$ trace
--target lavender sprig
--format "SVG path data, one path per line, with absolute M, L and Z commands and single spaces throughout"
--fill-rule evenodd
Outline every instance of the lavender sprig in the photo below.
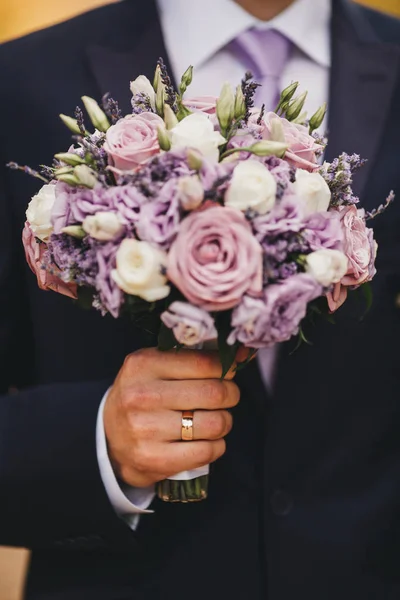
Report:
M 370 212 L 366 212 L 365 220 L 369 220 L 373 219 L 382 214 L 386 211 L 388 207 L 392 204 L 395 199 L 395 195 L 393 190 L 392 190 L 386 200 L 384 204 L 382 204 L 376 209 L 374 209 Z
M 257 120 L 257 125 L 262 125 L 262 123 L 264 118 L 266 107 L 264 103 L 261 108 L 261 110 L 259 116 Z
M 349 155 L 343 152 L 339 157 L 333 160 L 332 163 L 326 163 L 320 168 L 319 172 L 328 184 L 332 195 L 331 202 L 331 206 L 336 207 L 357 204 L 360 198 L 354 195 L 352 188 L 353 178 L 353 174 L 366 163 L 366 160 L 361 158 L 358 154 Z
M 169 74 L 166 66 L 162 58 L 160 57 L 157 62 L 160 69 L 161 76 L 161 80 L 165 87 L 166 98 L 166 102 L 171 108 L 176 114 L 178 110 L 178 96 L 173 86 L 171 78 Z
M 246 125 L 251 115 L 251 110 L 254 106 L 254 97 L 256 93 L 257 89 L 261 84 L 252 81 L 253 75 L 249 70 L 245 75 L 245 76 L 241 83 L 243 92 L 246 109 L 246 113 L 244 119 Z
M 83 112 L 79 106 L 77 106 L 75 110 L 75 117 L 82 136 L 86 136 L 86 129 L 84 121 L 84 117 Z
M 109 118 L 113 125 L 119 121 L 123 117 L 122 112 L 119 107 L 119 103 L 109 96 L 109 92 L 103 96 L 102 101 L 103 109 L 105 113 Z
M 6 166 L 12 170 L 18 170 L 23 172 L 29 175 L 46 183 L 47 185 L 50 181 L 51 180 L 42 175 L 37 171 L 27 166 L 20 166 L 18 163 L 14 162 L 9 162 Z
M 80 143 L 85 152 L 86 156 L 88 156 L 93 168 L 95 169 L 98 174 L 99 181 L 106 185 L 115 185 L 114 177 L 111 171 L 108 170 L 108 164 L 107 153 L 103 148 L 98 146 L 98 141 L 95 136 L 90 136 L 93 138 L 81 138 Z
M 154 112 L 154 111 L 151 105 L 151 101 L 149 96 L 142 92 L 137 94 L 133 95 L 131 102 L 134 115 L 140 114 L 144 112 Z
M 316 131 L 313 131 L 311 135 L 315 140 L 318 145 L 322 147 L 315 151 L 315 154 L 317 158 L 321 157 L 323 155 L 328 144 L 328 138 L 325 136 L 321 134 Z
M 44 165 L 40 165 L 40 169 L 39 173 L 45 178 L 49 181 L 51 181 L 55 179 L 54 174 L 54 169 L 48 166 Z M 56 168 L 60 167 L 58 161 L 54 161 L 58 163 Z

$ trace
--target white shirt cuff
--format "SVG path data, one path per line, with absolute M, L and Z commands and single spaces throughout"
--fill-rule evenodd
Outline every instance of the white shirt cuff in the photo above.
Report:
M 108 394 L 108 390 L 102 400 L 98 413 L 96 429 L 96 444 L 97 456 L 100 473 L 106 492 L 111 503 L 118 516 L 125 520 L 131 529 L 135 530 L 139 524 L 140 515 L 153 513 L 155 511 L 147 510 L 155 496 L 155 487 L 151 486 L 147 488 L 136 488 L 123 484 L 120 486 L 113 470 L 108 454 L 103 418 L 104 407 Z

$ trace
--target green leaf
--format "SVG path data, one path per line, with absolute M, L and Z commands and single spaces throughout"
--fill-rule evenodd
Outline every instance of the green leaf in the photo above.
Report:
M 290 355 L 293 355 L 301 346 L 304 343 L 308 345 L 312 345 L 312 342 L 309 341 L 305 335 L 303 330 L 300 326 L 297 343 Z
M 257 354 L 258 350 L 259 349 L 249 348 L 249 352 L 248 356 L 245 361 L 238 363 L 237 366 L 236 371 L 238 372 L 245 368 Z
M 231 368 L 235 363 L 235 359 L 240 343 L 238 342 L 232 345 L 227 344 L 227 339 L 232 329 L 231 322 L 231 311 L 227 311 L 218 314 L 216 318 L 216 326 L 218 333 L 218 347 L 222 370 L 221 379 L 224 379 Z
M 150 303 L 137 296 L 129 295 L 127 294 L 125 297 L 125 302 L 124 306 L 125 310 L 129 312 L 129 314 L 134 315 L 151 312 L 155 309 L 156 303 Z
M 160 329 L 158 337 L 158 349 L 161 351 L 167 351 L 171 350 L 176 347 L 178 343 L 174 335 L 173 330 L 169 328 L 162 322 Z
M 372 306 L 373 302 L 373 291 L 370 282 L 367 282 L 361 286 L 360 290 L 364 298 L 366 306 L 364 312 L 360 318 L 360 321 L 364 320 L 364 319 L 370 310 Z
M 85 310 L 90 310 L 92 307 L 94 294 L 95 290 L 92 288 L 82 286 L 78 288 L 77 295 L 79 296 L 75 302 L 79 307 Z

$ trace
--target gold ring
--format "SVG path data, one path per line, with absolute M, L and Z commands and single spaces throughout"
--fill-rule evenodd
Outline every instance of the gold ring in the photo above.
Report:
M 194 415 L 194 411 L 182 411 L 182 418 L 181 437 L 183 441 L 192 441 L 194 437 L 193 425 Z

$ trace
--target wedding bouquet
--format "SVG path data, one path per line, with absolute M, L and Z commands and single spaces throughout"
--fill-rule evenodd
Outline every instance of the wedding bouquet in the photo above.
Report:
M 184 74 L 177 92 L 161 59 L 157 66 L 153 85 L 144 75 L 131 82 L 132 113 L 123 117 L 115 100 L 105 96 L 102 109 L 91 97 L 81 98 L 94 129 L 86 126 L 82 110 L 77 107 L 74 119 L 61 114 L 62 121 L 74 132 L 73 144 L 67 152 L 56 154 L 52 166 L 36 171 L 10 162 L 10 168 L 25 170 L 46 183 L 29 204 L 23 238 L 27 260 L 42 289 L 50 289 L 79 300 L 88 299 L 93 307 L 116 318 L 129 315 L 141 326 L 152 321 L 161 349 L 199 346 L 217 339 L 223 377 L 232 366 L 240 344 L 248 348 L 250 353 L 302 335 L 302 323 L 314 312 L 334 312 L 346 299 L 348 292 L 370 281 L 375 274 L 376 243 L 366 221 L 383 211 L 393 198 L 393 194 L 373 213 L 365 214 L 352 191 L 352 173 L 364 163 L 359 156 L 343 154 L 331 163 L 322 163 L 326 140 L 316 133 L 325 116 L 326 106 L 321 107 L 308 121 L 303 109 L 307 94 L 297 95 L 297 82 L 284 90 L 274 113 L 253 106 L 257 85 L 248 73 L 235 91 L 226 83 L 219 98 L 207 97 L 184 99 L 194 73 L 191 67 Z M 165 500 L 199 500 L 207 495 L 207 475 L 193 480 L 160 482 L 160 496 Z

